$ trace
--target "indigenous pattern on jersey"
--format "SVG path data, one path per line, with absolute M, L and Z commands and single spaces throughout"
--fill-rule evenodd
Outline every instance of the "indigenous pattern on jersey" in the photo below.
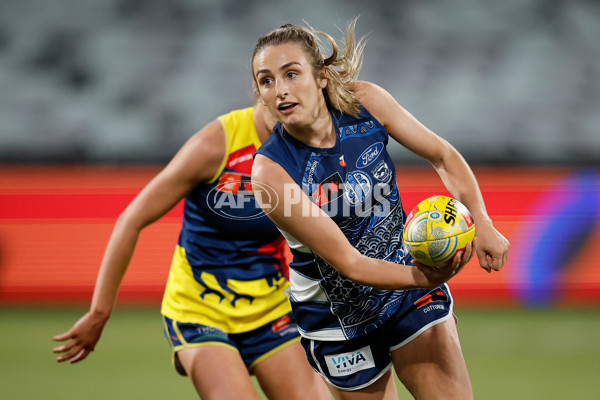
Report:
M 409 265 L 411 259 L 403 245 L 402 238 L 405 216 L 399 196 L 394 165 L 386 149 L 388 134 L 384 127 L 364 108 L 357 118 L 330 109 L 337 135 L 335 147 L 329 148 L 316 148 L 303 144 L 288 134 L 279 123 L 275 126 L 274 133 L 257 152 L 268 157 L 282 166 L 310 198 L 335 221 L 353 246 L 366 256 Z M 399 308 L 404 292 L 400 291 L 379 290 L 369 286 L 356 283 L 341 275 L 326 262 L 288 234 L 283 232 L 295 258 L 290 264 L 290 281 L 292 285 L 292 307 L 302 335 L 307 338 L 317 340 L 343 340 L 359 337 L 379 327 Z
M 291 311 L 286 293 L 289 285 L 285 263 L 285 242 L 274 225 L 255 202 L 250 184 L 250 174 L 254 154 L 260 143 L 253 121 L 253 108 L 247 108 L 218 117 L 225 131 L 226 154 L 217 174 L 208 184 L 198 184 L 185 198 L 183 223 L 174 256 L 161 309 L 163 315 L 177 321 L 205 325 L 221 329 L 227 333 L 247 332 L 282 316 Z

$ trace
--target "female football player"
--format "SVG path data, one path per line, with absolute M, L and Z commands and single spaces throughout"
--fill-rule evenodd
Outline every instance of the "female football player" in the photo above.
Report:
M 270 133 L 274 122 L 261 103 L 254 107 L 233 111 L 211 122 L 189 139 L 171 161 L 136 197 L 119 217 L 107 246 L 98 276 L 90 310 L 66 332 L 54 337 L 54 341 L 69 341 L 53 350 L 59 354 L 57 361 L 77 362 L 85 359 L 94 348 L 114 307 L 119 287 L 128 266 L 141 230 L 160 218 L 185 197 L 183 224 L 175 251 L 161 308 L 165 334 L 173 350 L 173 364 L 180 374 L 189 376 L 202 399 L 259 399 L 249 376 L 254 373 L 266 395 L 272 399 L 330 399 L 327 387 L 307 363 L 299 343 L 299 335 L 288 299 L 287 267 L 284 262 L 285 243 L 276 228 L 254 201 L 250 185 L 250 174 L 253 154 Z
M 509 243 L 494 227 L 488 215 L 474 175 L 460 154 L 447 142 L 420 123 L 397 103 L 389 93 L 375 84 L 357 80 L 364 42 L 354 40 L 355 20 L 348 25 L 345 34 L 345 51 L 340 51 L 331 36 L 308 27 L 285 25 L 258 39 L 252 58 L 252 72 L 258 97 L 279 122 L 266 143 L 258 150 L 252 172 L 253 188 L 260 202 L 287 239 L 294 257 L 290 265 L 291 303 L 302 337 L 301 341 L 311 366 L 324 377 L 337 399 L 396 399 L 397 393 L 391 370 L 392 365 L 401 381 L 416 399 L 472 399 L 471 384 L 460 346 L 453 311 L 453 300 L 446 281 L 459 272 L 476 251 L 481 266 L 488 271 L 499 271 L 507 259 Z M 432 164 L 450 193 L 470 209 L 476 225 L 477 239 L 454 257 L 449 268 L 433 269 L 413 262 L 402 243 L 402 232 L 406 216 L 401 204 L 395 167 L 385 147 L 390 137 Z M 333 47 L 332 56 L 324 57 L 316 35 L 322 35 Z

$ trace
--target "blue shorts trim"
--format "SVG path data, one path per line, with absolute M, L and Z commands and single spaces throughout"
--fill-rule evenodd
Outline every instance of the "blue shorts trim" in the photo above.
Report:
M 321 341 L 302 338 L 301 343 L 305 350 L 310 365 L 316 371 L 331 385 L 341 390 L 349 391 L 363 389 L 376 381 L 392 367 L 391 352 L 405 345 L 433 326 L 449 319 L 453 314 L 453 300 L 448 286 L 445 284 L 432 290 L 426 289 L 407 290 L 401 306 L 382 326 L 360 337 L 348 340 L 338 341 Z
M 179 322 L 163 316 L 164 332 L 173 351 L 173 362 L 178 372 L 182 375 L 186 375 L 177 358 L 177 352 L 183 349 L 209 345 L 226 346 L 238 352 L 246 366 L 250 371 L 261 361 L 280 350 L 298 341 L 300 337 L 294 317 L 291 312 L 256 329 L 244 333 L 229 334 L 218 328 L 199 324 Z

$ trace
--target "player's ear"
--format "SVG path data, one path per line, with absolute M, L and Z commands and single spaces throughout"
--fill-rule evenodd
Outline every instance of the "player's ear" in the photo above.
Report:
M 327 67 L 323 67 L 323 68 L 319 74 L 318 81 L 318 82 L 320 89 L 325 89 L 328 83 L 328 72 Z

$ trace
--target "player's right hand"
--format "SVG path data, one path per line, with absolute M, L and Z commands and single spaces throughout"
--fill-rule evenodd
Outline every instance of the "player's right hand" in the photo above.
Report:
M 96 344 L 100 338 L 104 327 L 109 317 L 90 312 L 88 312 L 76 322 L 71 329 L 64 333 L 53 337 L 53 341 L 62 342 L 69 340 L 67 343 L 53 348 L 53 353 L 61 355 L 56 358 L 57 362 L 70 361 L 70 363 L 75 363 L 84 359 L 94 350 Z

